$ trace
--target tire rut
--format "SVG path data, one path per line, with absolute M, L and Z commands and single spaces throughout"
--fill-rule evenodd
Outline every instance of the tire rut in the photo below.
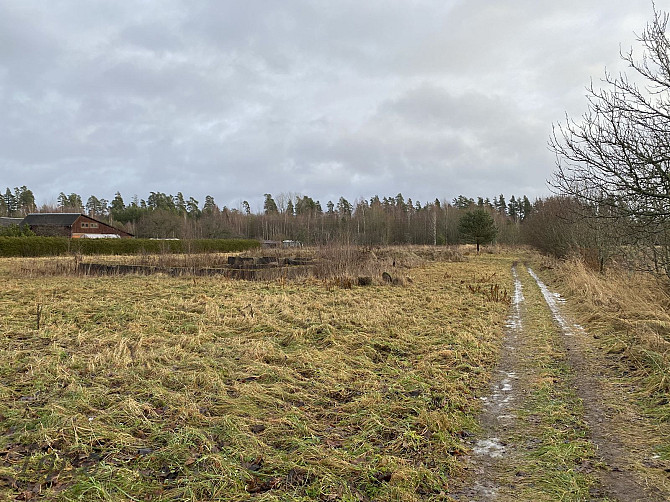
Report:
M 537 328 L 534 324 L 536 317 L 527 315 L 524 294 L 524 288 L 515 263 L 512 267 L 514 290 L 510 315 L 507 322 L 499 360 L 493 374 L 489 395 L 482 398 L 483 404 L 479 419 L 482 431 L 470 440 L 471 454 L 463 459 L 465 474 L 464 479 L 450 490 L 449 496 L 458 502 L 544 500 L 554 500 L 553 495 L 526 481 L 523 470 L 542 443 L 532 421 L 539 419 L 523 413 L 529 407 L 533 386 L 541 371 L 533 362 L 543 349 L 542 340 L 535 340 Z M 584 489 L 589 492 L 588 498 L 576 495 L 560 500 L 595 500 L 627 502 L 656 502 L 670 499 L 655 487 L 645 485 L 626 458 L 626 448 L 612 432 L 607 394 L 603 392 L 598 367 L 584 344 L 579 342 L 588 335 L 582 327 L 571 322 L 562 310 L 563 297 L 550 291 L 530 267 L 526 267 L 529 276 L 525 287 L 540 288 L 533 291 L 533 306 L 542 310 L 549 328 L 557 355 L 569 368 L 558 385 L 568 388 L 583 405 L 583 417 L 576 408 L 575 413 L 586 426 L 587 438 L 596 450 L 595 457 L 574 469 L 583 469 L 593 484 Z M 553 319 L 553 327 L 548 312 Z
M 482 429 L 479 439 L 474 439 L 471 445 L 472 453 L 465 468 L 468 473 L 469 485 L 451 491 L 450 497 L 460 501 L 505 500 L 512 490 L 504 474 L 514 467 L 516 454 L 520 446 L 516 441 L 519 425 L 514 410 L 522 400 L 526 392 L 524 383 L 526 370 L 521 364 L 524 350 L 522 310 L 524 300 L 522 283 L 517 274 L 516 266 L 512 266 L 512 272 L 514 279 L 514 294 L 512 298 L 512 311 L 508 319 L 499 361 L 493 376 L 490 394 L 481 398 L 484 404 L 479 419 Z
M 537 284 L 557 324 L 561 330 L 567 359 L 574 372 L 573 385 L 584 406 L 584 418 L 589 428 L 591 440 L 597 448 L 597 453 L 604 467 L 594 472 L 601 485 L 593 491 L 594 497 L 605 497 L 622 502 L 655 502 L 668 500 L 668 494 L 663 494 L 655 487 L 645 485 L 636 473 L 630 467 L 630 461 L 627 457 L 627 449 L 615 434 L 608 412 L 609 406 L 605 399 L 606 393 L 603 388 L 602 377 L 594 373 L 594 368 L 586 347 L 580 340 L 587 334 L 580 325 L 570 323 L 562 311 L 560 304 L 564 302 L 559 294 L 551 292 L 529 266 L 528 271 Z

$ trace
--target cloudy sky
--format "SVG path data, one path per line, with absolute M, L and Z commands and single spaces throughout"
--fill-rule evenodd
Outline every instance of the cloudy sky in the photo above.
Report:
M 136 194 L 145 199 L 151 190 L 194 197 L 202 203 L 208 193 L 222 206 L 236 207 L 246 199 L 258 210 L 265 192 L 309 195 L 323 203 L 345 196 L 348 200 L 398 194 L 422 201 L 458 196 L 545 195 L 555 161 L 546 146 L 552 125 L 568 114 L 577 117 L 586 110 L 585 89 L 592 77 L 598 83 L 605 69 L 620 70 L 619 48 L 629 49 L 653 13 L 649 0 L 247 0 L 58 0 L 0 0 L 0 188 L 28 185 L 40 204 L 54 203 L 59 192 L 111 199 L 118 190 L 128 202 Z M 669 9 L 670 0 L 656 0 L 657 9 Z

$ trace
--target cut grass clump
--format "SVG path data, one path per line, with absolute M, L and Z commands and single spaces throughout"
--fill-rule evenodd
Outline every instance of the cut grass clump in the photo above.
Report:
M 23 276 L 21 259 L 0 260 L 4 291 L 0 299 L 0 322 L 3 343 L 0 352 L 0 425 L 0 451 L 5 452 L 2 488 L 10 499 L 29 496 L 57 500 L 250 500 L 440 500 L 458 471 L 456 458 L 463 453 L 460 431 L 471 429 L 480 403 L 476 397 L 486 386 L 503 330 L 507 305 L 468 293 L 464 283 L 471 275 L 506 277 L 510 260 L 480 259 L 471 263 L 423 262 L 411 271 L 413 282 L 397 288 L 374 283 L 366 287 L 328 289 L 323 280 L 240 282 L 219 277 L 187 278 L 140 276 L 93 277 L 44 275 L 35 278 Z M 44 468 L 49 456 L 58 460 L 55 468 Z M 39 327 L 36 322 L 37 306 L 41 306 Z

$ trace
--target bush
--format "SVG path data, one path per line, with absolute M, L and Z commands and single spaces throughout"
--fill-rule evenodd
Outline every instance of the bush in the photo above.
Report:
M 236 239 L 163 240 L 139 239 L 71 239 L 64 237 L 0 237 L 0 256 L 7 257 L 28 257 L 64 255 L 70 253 L 79 253 L 85 255 L 113 255 L 147 253 L 153 254 L 164 253 L 176 253 L 239 252 L 259 247 L 260 243 L 256 240 Z
M 0 227 L 0 236 L 12 237 L 35 236 L 35 235 L 30 229 L 27 225 L 14 224 L 4 227 Z
M 0 237 L 0 256 L 6 257 L 21 256 L 31 257 L 36 256 L 53 256 L 66 254 L 68 250 L 68 239 L 59 237 Z

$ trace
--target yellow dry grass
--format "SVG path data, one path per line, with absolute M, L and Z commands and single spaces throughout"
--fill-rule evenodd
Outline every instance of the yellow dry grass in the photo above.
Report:
M 646 274 L 628 272 L 617 269 L 608 270 L 605 274 L 599 274 L 587 269 L 581 261 L 571 260 L 562 264 L 558 272 L 564 286 L 571 296 L 579 299 L 581 303 L 581 319 L 598 336 L 603 337 L 611 354 L 621 354 L 625 363 L 646 379 L 649 392 L 667 396 L 670 391 L 670 285 L 665 281 Z
M 479 405 L 476 396 L 485 388 L 502 333 L 508 304 L 488 298 L 467 285 L 497 286 L 510 291 L 510 256 L 470 257 L 469 262 L 457 263 L 418 259 L 402 272 L 413 278 L 403 286 L 380 284 L 342 289 L 313 278 L 292 282 L 244 282 L 215 277 L 199 278 L 156 276 L 84 277 L 58 274 L 68 261 L 1 259 L 0 334 L 0 429 L 0 485 L 7 499 L 45 497 L 58 500 L 207 500 L 443 500 L 451 478 L 458 475 L 455 457 L 463 453 L 462 432 L 473 427 Z M 28 273 L 42 268 L 49 273 Z

